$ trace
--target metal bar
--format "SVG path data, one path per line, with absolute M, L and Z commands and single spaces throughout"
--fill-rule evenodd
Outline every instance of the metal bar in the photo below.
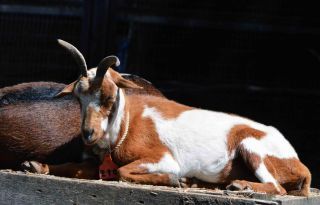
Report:
M 320 34 L 320 28 L 303 27 L 294 25 L 277 25 L 269 24 L 258 22 L 254 22 L 246 21 L 238 22 L 219 20 L 213 21 L 202 19 L 180 18 L 163 16 L 145 15 L 138 15 L 121 13 L 117 15 L 117 20 L 124 22 L 133 22 L 151 24 L 170 25 L 186 27 L 201 28 L 209 28 L 231 30 L 239 30 L 261 32 L 278 32 L 285 33 L 308 34 Z
M 63 16 L 70 16 L 81 17 L 83 14 L 83 10 L 80 6 L 80 8 L 70 7 L 56 7 L 40 6 L 20 5 L 15 5 L 1 4 L 0 7 L 0 13 L 28 14 L 33 15 L 44 15 Z

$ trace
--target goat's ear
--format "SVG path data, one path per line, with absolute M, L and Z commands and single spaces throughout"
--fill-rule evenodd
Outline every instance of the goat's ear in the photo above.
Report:
M 121 88 L 128 88 L 139 89 L 143 89 L 143 87 L 139 86 L 133 82 L 129 80 L 125 79 L 121 77 L 120 79 L 119 79 L 115 82 L 118 87 Z
M 68 85 L 61 91 L 57 94 L 56 93 L 55 97 L 61 97 L 72 93 L 75 87 L 77 81 L 75 81 L 73 82 Z
M 139 86 L 133 82 L 122 77 L 119 73 L 115 71 L 111 68 L 109 68 L 108 72 L 109 72 L 112 78 L 116 85 L 120 88 L 128 88 L 139 89 L 143 89 L 143 87 Z

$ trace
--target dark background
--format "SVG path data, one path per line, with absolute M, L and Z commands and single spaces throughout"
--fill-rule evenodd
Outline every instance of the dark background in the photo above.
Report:
M 28 81 L 52 81 L 68 83 L 78 78 L 79 71 L 73 59 L 56 43 L 56 39 L 60 38 L 72 43 L 82 51 L 90 67 L 96 66 L 103 57 L 112 54 L 119 56 L 121 63 L 119 71 L 137 74 L 151 81 L 169 97 L 183 103 L 198 107 L 239 114 L 279 128 L 296 149 L 302 161 L 311 169 L 313 176 L 313 186 L 318 187 L 320 183 L 319 162 L 320 151 L 319 147 L 320 85 L 319 81 L 320 59 L 320 8 L 307 2 L 296 2 L 288 0 L 232 0 L 219 1 L 209 0 L 74 0 L 0 0 L 0 87 Z

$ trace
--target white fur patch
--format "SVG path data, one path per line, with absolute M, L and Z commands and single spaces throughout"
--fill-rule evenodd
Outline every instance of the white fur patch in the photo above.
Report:
M 175 119 L 164 119 L 161 114 L 156 108 L 146 106 L 142 115 L 144 118 L 151 118 L 154 123 L 160 139 L 169 149 L 180 168 L 180 172 L 179 176 L 186 177 L 194 177 L 209 182 L 219 182 L 220 173 L 231 159 L 235 156 L 234 150 L 230 157 L 227 148 L 227 138 L 230 131 L 235 125 L 245 124 L 268 134 L 259 142 L 254 138 L 247 138 L 243 143 L 246 148 L 250 151 L 263 156 L 267 154 L 282 158 L 292 157 L 296 156 L 295 151 L 283 136 L 273 128 L 247 119 L 218 112 L 196 109 L 183 112 Z
M 263 158 L 268 155 L 269 156 L 273 156 L 282 159 L 294 158 L 298 158 L 297 154 L 293 148 L 289 143 L 280 133 L 273 130 L 275 128 L 271 128 L 271 132 L 269 127 L 268 126 L 269 131 L 265 137 L 259 140 L 255 138 L 251 137 L 244 139 L 241 143 L 244 147 L 247 150 L 252 153 L 254 153 Z
M 260 140 L 262 145 L 264 146 L 267 151 L 267 155 L 272 156 L 279 158 L 285 159 L 292 158 L 297 158 L 298 160 L 298 156 L 296 152 L 292 146 L 284 136 L 276 129 L 274 127 L 269 126 L 268 125 L 266 133 L 268 135 Z
M 251 153 L 253 153 L 263 158 L 266 156 L 267 152 L 267 151 L 261 142 L 255 138 L 251 137 L 249 137 L 244 139 L 241 141 L 241 145 L 245 148 L 244 149 Z
M 260 163 L 259 167 L 255 170 L 256 176 L 261 182 L 266 183 L 270 182 L 276 184 L 276 180 L 275 179 L 267 169 L 265 165 L 263 164 L 265 163 Z
M 154 108 L 145 107 L 143 114 L 143 117 L 148 117 L 152 119 L 156 126 L 156 129 L 160 137 L 160 140 L 169 148 L 180 168 L 180 172 L 179 176 L 194 177 L 211 182 L 216 182 L 219 178 L 219 174 L 228 162 L 229 160 L 226 144 L 226 136 L 231 125 L 229 125 L 227 129 L 214 130 L 215 121 L 219 120 L 210 112 L 202 110 L 193 110 L 184 112 L 176 119 L 172 119 L 168 120 L 163 118 L 159 112 Z
M 161 160 L 157 163 L 149 163 L 141 164 L 140 166 L 147 169 L 149 173 L 166 173 L 173 174 L 179 176 L 180 172 L 180 168 L 178 164 L 169 153 L 165 153 Z
M 265 163 L 260 163 L 259 167 L 255 170 L 255 175 L 262 183 L 266 183 L 271 182 L 275 186 L 278 191 L 279 191 L 279 188 L 276 180 L 275 179 L 267 169 L 265 165 L 263 164 Z
M 103 119 L 101 123 L 101 127 L 106 133 L 102 140 L 98 143 L 100 148 L 105 148 L 111 144 L 115 144 L 116 141 L 118 137 L 120 131 L 122 120 L 124 116 L 125 100 L 125 98 L 122 90 L 120 89 L 114 107 L 115 105 L 115 110 L 113 114 L 113 118 L 111 119 L 107 118 Z

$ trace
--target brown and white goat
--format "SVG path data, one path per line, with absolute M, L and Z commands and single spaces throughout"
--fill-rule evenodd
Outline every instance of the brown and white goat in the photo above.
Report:
M 136 89 L 142 88 L 120 76 L 121 75 L 109 67 L 120 64 L 118 58 L 114 56 L 109 56 L 102 60 L 98 66 L 97 70 L 87 70 L 82 66 L 82 76 L 63 90 L 62 94 L 74 92 L 80 101 L 82 113 L 82 131 L 84 142 L 89 145 L 97 144 L 102 152 L 110 151 L 114 161 L 121 166 L 118 170 L 120 180 L 146 184 L 179 186 L 178 178 L 185 177 L 190 178 L 194 177 L 202 181 L 211 183 L 226 184 L 227 188 L 239 190 L 247 189 L 274 194 L 288 194 L 308 196 L 311 182 L 311 175 L 307 167 L 300 162 L 294 149 L 279 131 L 273 127 L 264 125 L 242 117 L 219 112 L 204 110 L 186 106 L 170 100 L 153 96 L 126 95 L 124 90 L 129 88 Z M 72 51 L 72 47 L 65 42 L 60 41 L 60 43 Z M 237 162 L 242 158 L 243 164 Z

